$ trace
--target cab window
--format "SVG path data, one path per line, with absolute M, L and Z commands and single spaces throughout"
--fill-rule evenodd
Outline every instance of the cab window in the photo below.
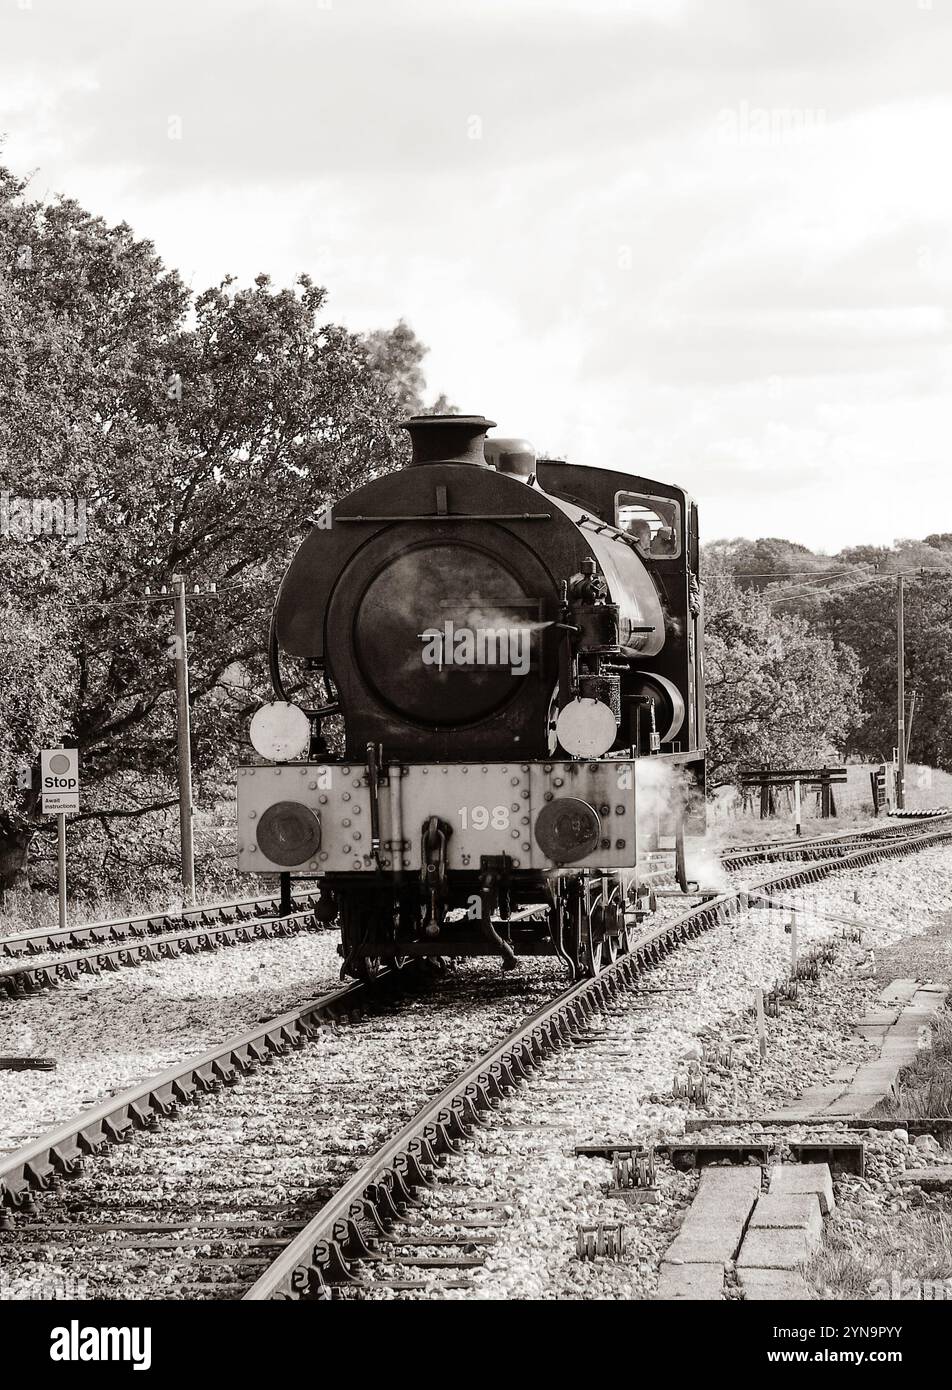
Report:
M 615 499 L 615 525 L 632 538 L 643 555 L 655 558 L 675 558 L 680 552 L 680 505 L 671 499 L 627 492 L 617 492 Z

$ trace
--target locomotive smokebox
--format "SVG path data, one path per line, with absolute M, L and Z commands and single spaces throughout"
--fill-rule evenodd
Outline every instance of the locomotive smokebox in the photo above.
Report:
M 484 436 L 497 423 L 482 416 L 444 415 L 412 417 L 401 425 L 410 435 L 412 450 L 411 466 L 434 463 L 470 464 L 484 469 L 491 467 L 484 455 Z

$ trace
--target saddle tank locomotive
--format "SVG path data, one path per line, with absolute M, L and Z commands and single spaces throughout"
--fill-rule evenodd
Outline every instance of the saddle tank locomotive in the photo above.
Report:
M 270 757 L 238 768 L 239 870 L 320 882 L 319 920 L 340 923 L 342 976 L 369 977 L 383 965 L 416 957 L 498 956 L 507 970 L 523 955 L 554 951 L 575 975 L 593 974 L 628 948 L 634 927 L 654 901 L 643 881 L 648 853 L 670 836 L 684 888 L 684 828 L 704 815 L 704 730 L 703 640 L 696 504 L 682 488 L 613 470 L 538 459 L 526 441 L 485 438 L 493 422 L 478 416 L 423 416 L 408 420 L 412 462 L 350 493 L 309 529 L 283 580 L 271 620 L 271 673 L 276 697 L 252 721 L 252 741 Z M 313 709 L 289 702 L 281 670 L 288 658 L 301 659 L 327 692 Z M 332 752 L 327 731 L 342 722 L 344 732 Z

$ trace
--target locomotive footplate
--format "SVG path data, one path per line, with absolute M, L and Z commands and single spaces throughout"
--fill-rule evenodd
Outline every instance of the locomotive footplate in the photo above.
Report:
M 636 825 L 636 759 L 608 758 L 495 763 L 381 763 L 374 770 L 374 788 L 367 764 L 350 762 L 264 764 L 238 770 L 238 870 L 253 873 L 286 872 L 303 877 L 322 877 L 328 873 L 367 876 L 425 875 L 438 841 L 440 862 L 431 871 L 436 904 L 445 875 L 479 871 L 483 862 L 506 857 L 508 874 L 517 878 L 527 870 L 547 874 L 596 869 L 607 871 L 634 870 L 638 856 Z M 661 754 L 650 758 L 652 765 L 697 762 L 697 755 Z

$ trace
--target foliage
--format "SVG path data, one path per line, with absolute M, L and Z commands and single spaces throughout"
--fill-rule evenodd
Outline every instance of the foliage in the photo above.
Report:
M 243 290 L 230 279 L 196 297 L 124 223 L 111 227 L 70 200 L 31 201 L 22 182 L 0 168 L 0 372 L 6 388 L 0 438 L 5 487 L 16 506 L 55 501 L 85 508 L 86 537 L 49 533 L 2 537 L 0 579 L 7 602 L 0 612 L 0 652 L 16 676 L 0 692 L 0 883 L 9 883 L 34 822 L 35 803 L 16 790 L 16 765 L 52 740 L 78 744 L 91 809 L 135 809 L 111 778 L 128 771 L 166 794 L 176 769 L 170 602 L 147 596 L 181 572 L 191 584 L 217 582 L 220 594 L 190 600 L 194 759 L 199 776 L 232 763 L 247 708 L 263 685 L 268 608 L 279 576 L 310 518 L 363 481 L 395 465 L 405 443 L 395 424 L 406 408 L 419 408 L 421 346 L 404 323 L 367 341 L 324 318 L 326 291 L 302 275 L 292 288 L 276 289 L 265 274 Z
M 708 703 L 707 720 L 710 782 L 713 787 L 733 780 L 739 769 L 767 763 L 777 766 L 815 765 L 836 758 L 859 715 L 858 696 L 859 664 L 852 650 L 810 630 L 805 620 L 796 615 L 776 613 L 758 591 L 741 589 L 725 567 L 709 564 L 705 582 L 705 662 Z

